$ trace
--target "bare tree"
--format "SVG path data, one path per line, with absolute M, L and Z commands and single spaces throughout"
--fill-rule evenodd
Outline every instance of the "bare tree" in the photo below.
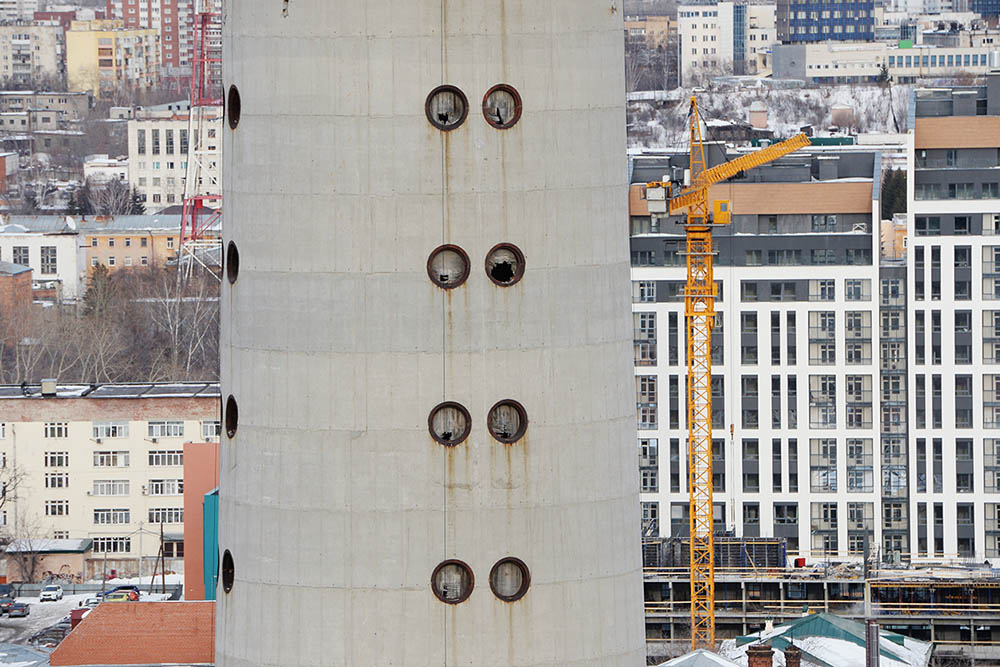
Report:
M 11 534 L 13 538 L 7 546 L 8 580 L 23 583 L 34 583 L 39 580 L 44 560 L 43 552 L 49 541 L 41 535 L 41 531 L 37 519 L 19 516 L 13 527 Z
M 87 197 L 92 211 L 97 215 L 123 215 L 132 213 L 134 204 L 131 190 L 128 183 L 117 179 L 96 180 L 92 177 L 87 179 L 86 184 Z

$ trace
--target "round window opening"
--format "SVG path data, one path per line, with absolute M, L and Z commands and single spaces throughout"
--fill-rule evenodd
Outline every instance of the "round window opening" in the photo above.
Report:
M 448 131 L 456 129 L 465 121 L 468 114 L 468 101 L 463 92 L 454 86 L 444 85 L 436 88 L 429 94 L 425 104 L 425 112 L 430 123 L 435 127 L 443 131 Z
M 530 573 L 525 563 L 517 558 L 509 557 L 497 562 L 493 567 L 490 574 L 490 586 L 495 595 L 502 600 L 509 602 L 517 601 L 525 595 L 530 585 Z
M 489 124 L 493 127 L 499 129 L 508 129 L 517 123 L 521 117 L 522 105 L 520 96 L 514 88 L 505 84 L 500 84 L 488 90 L 483 100 L 483 114 Z
M 433 283 L 444 289 L 453 289 L 463 284 L 467 279 L 470 273 L 470 261 L 468 255 L 460 247 L 452 245 L 445 245 L 436 249 L 430 256 L 427 263 L 428 274 Z
M 230 241 L 227 247 L 226 260 L 226 268 L 227 278 L 230 284 L 234 284 L 238 278 L 239 270 L 239 252 L 236 244 L 232 241 Z
M 238 406 L 235 398 L 231 394 L 226 401 L 225 412 L 225 425 L 227 437 L 231 439 L 235 437 L 238 427 Z
M 499 286 L 512 286 L 523 278 L 525 262 L 524 256 L 520 249 L 511 244 L 504 243 L 496 246 L 488 253 L 486 260 L 486 271 L 491 280 Z
M 221 570 L 223 589 L 227 594 L 232 590 L 234 582 L 234 565 L 233 558 L 230 551 L 227 549 L 224 553 L 222 559 L 222 566 Z
M 432 436 L 438 443 L 449 447 L 458 445 L 468 437 L 471 429 L 471 418 L 465 407 L 455 402 L 445 402 L 434 408 L 429 418 L 429 429 Z
M 241 101 L 240 94 L 236 86 L 232 85 L 229 90 L 227 99 L 228 121 L 229 125 L 232 130 L 236 129 L 240 121 L 241 111 Z
M 526 430 L 528 422 L 526 411 L 520 403 L 512 400 L 505 400 L 496 404 L 490 411 L 488 417 L 488 428 L 491 435 L 497 440 L 503 443 L 514 443 L 522 438 Z
M 465 601 L 471 594 L 474 587 L 474 576 L 468 565 L 458 560 L 449 560 L 443 562 L 435 568 L 431 578 L 431 584 L 432 590 L 436 597 L 443 602 L 450 604 L 458 604 Z

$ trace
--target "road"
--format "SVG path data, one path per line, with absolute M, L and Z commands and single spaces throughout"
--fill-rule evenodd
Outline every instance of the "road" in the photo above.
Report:
M 19 597 L 16 601 L 28 603 L 30 610 L 29 616 L 10 618 L 5 615 L 0 616 L 0 642 L 19 643 L 26 643 L 31 636 L 37 632 L 55 624 L 65 617 L 69 615 L 71 609 L 78 607 L 80 602 L 91 596 L 86 594 L 66 595 L 61 601 L 40 603 L 38 597 Z

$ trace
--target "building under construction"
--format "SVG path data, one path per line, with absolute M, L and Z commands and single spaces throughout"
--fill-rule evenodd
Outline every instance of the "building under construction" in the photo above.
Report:
M 810 613 L 827 612 L 859 620 L 874 619 L 885 629 L 935 644 L 932 664 L 1000 665 L 1000 571 L 985 565 L 960 565 L 919 568 L 891 568 L 859 560 L 851 562 L 816 562 L 796 568 L 796 559 L 787 560 L 784 540 L 769 538 L 748 539 L 716 537 L 715 550 L 716 637 L 719 642 L 763 630 L 768 623 L 781 624 Z M 686 539 L 646 540 L 644 547 L 645 616 L 649 656 L 664 657 L 682 654 L 690 648 L 690 580 Z

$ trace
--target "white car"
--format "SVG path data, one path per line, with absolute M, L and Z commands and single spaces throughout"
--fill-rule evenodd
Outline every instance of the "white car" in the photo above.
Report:
M 63 597 L 63 588 L 59 585 L 49 585 L 42 590 L 40 596 L 40 602 L 51 601 L 60 601 Z

